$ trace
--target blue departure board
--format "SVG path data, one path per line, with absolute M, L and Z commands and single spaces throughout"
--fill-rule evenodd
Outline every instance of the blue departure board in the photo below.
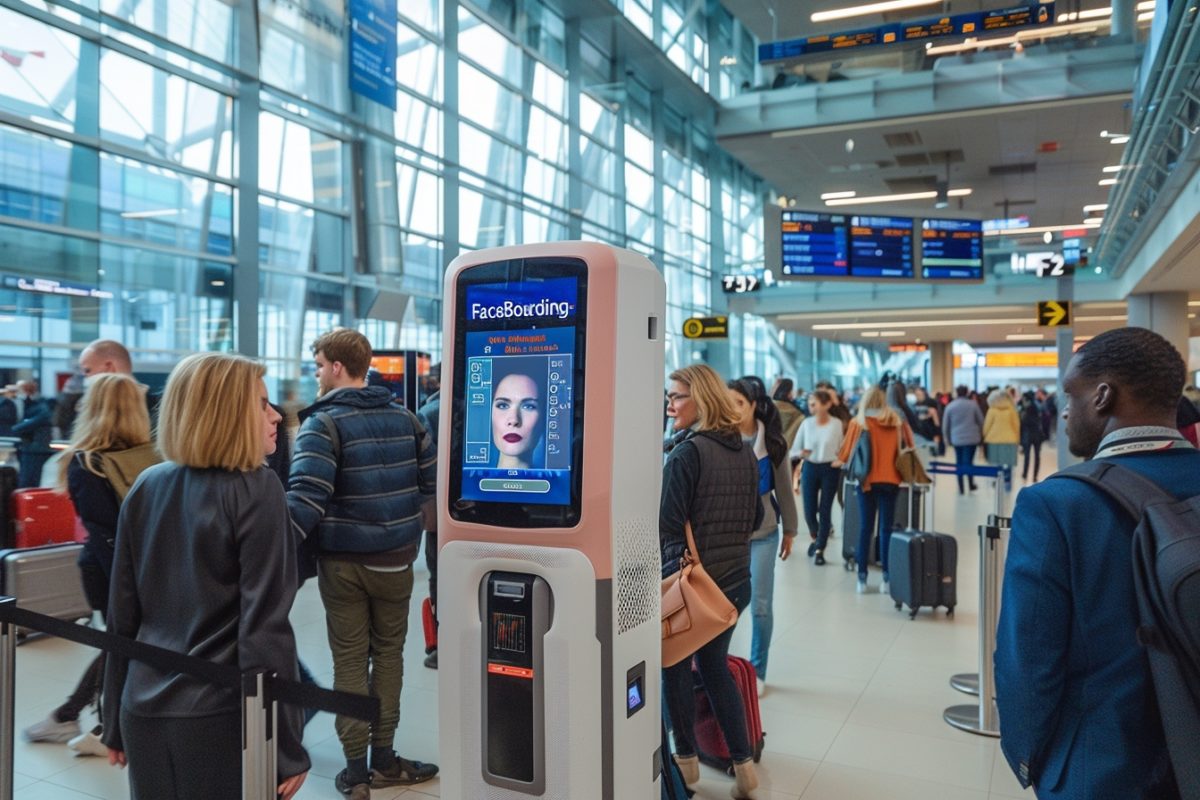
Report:
M 915 222 L 910 218 L 899 218 L 879 216 L 853 216 L 850 220 L 850 276 L 869 278 L 914 278 L 913 228 Z
M 981 220 L 924 219 L 922 223 L 922 272 L 925 279 L 950 279 L 981 280 L 983 276 L 983 237 Z
M 849 247 L 847 219 L 846 215 L 784 210 L 781 218 L 782 272 L 783 276 L 828 277 L 849 277 Z

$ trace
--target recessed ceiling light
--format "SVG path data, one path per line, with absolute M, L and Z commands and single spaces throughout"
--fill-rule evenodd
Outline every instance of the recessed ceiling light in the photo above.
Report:
M 1086 214 L 1106 211 L 1109 205 L 1105 203 L 1106 204 L 1095 204 L 1085 205 L 1082 210 Z
M 821 201 L 854 197 L 857 193 L 852 190 L 848 191 L 838 191 L 823 193 L 820 197 Z
M 863 331 L 859 334 L 863 337 L 868 338 L 878 338 L 880 334 L 878 331 Z
M 1116 178 L 1108 178 L 1104 179 L 1101 179 L 1098 183 L 1099 186 L 1109 186 L 1114 185 L 1118 182 Z
M 878 2 L 813 13 L 810 18 L 812 22 L 822 22 L 843 19 L 852 17 L 907 9 L 939 4 L 942 0 L 886 0 L 882 2 Z
M 880 337 L 901 337 L 905 335 L 905 331 L 893 331 L 890 330 L 886 331 L 880 331 L 879 333 Z
M 1121 135 L 1110 138 L 1110 143 L 1117 145 L 1127 144 L 1130 140 L 1130 136 L 1126 135 Z
M 1005 339 L 1012 341 L 1026 341 L 1041 340 L 1045 338 L 1044 334 L 1008 334 Z
M 1102 171 L 1105 173 L 1115 173 L 1119 172 L 1124 169 L 1128 168 L 1132 165 L 1112 165 L 1103 167 Z

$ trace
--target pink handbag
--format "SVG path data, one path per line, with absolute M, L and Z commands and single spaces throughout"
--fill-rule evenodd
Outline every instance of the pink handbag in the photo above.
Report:
M 662 667 L 670 667 L 690 657 L 698 650 L 737 622 L 739 613 L 701 564 L 690 521 L 685 526 L 687 549 L 681 559 L 681 569 L 663 580 L 661 585 L 662 601 L 661 615 L 662 633 Z

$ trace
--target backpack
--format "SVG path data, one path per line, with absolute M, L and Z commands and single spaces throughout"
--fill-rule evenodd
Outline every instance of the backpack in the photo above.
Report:
M 872 456 L 869 431 L 865 428 L 861 428 L 849 461 L 845 467 L 847 477 L 862 484 L 866 480 L 871 468 L 871 460 Z
M 1101 459 L 1072 466 L 1053 476 L 1079 480 L 1092 485 L 1117 502 L 1137 523 L 1132 535 L 1132 563 L 1139 613 L 1138 641 L 1147 651 L 1160 715 L 1178 788 L 1183 798 L 1200 798 L 1200 496 L 1179 500 L 1137 472 Z

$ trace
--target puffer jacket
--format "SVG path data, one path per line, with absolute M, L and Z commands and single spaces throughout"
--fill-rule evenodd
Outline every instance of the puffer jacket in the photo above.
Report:
M 686 546 L 685 523 L 691 521 L 701 561 L 711 577 L 727 593 L 750 579 L 749 537 L 761 524 L 763 513 L 758 490 L 758 468 L 752 447 L 744 444 L 739 434 L 724 435 L 713 431 L 691 433 L 672 449 L 664 466 L 659 525 L 664 577 L 676 572 Z
M 435 494 L 436 454 L 432 439 L 418 417 L 395 403 L 385 387 L 343 388 L 322 398 L 300 413 L 301 425 L 297 435 L 288 485 L 288 504 L 294 527 L 305 537 L 315 535 L 319 555 L 385 566 L 410 565 L 418 552 L 422 531 L 420 508 L 425 499 Z M 368 558 L 373 554 L 388 554 L 382 558 Z M 336 431 L 336 442 L 329 427 Z

